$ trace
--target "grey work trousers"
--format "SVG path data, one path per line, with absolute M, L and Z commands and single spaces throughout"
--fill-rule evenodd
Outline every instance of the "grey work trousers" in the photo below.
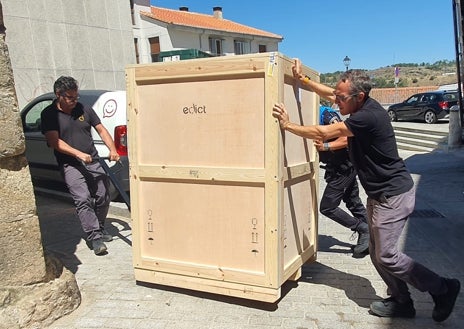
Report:
M 407 284 L 409 284 L 422 292 L 427 291 L 433 294 L 440 294 L 446 292 L 446 286 L 442 277 L 415 261 L 398 249 L 398 241 L 409 216 L 413 211 L 415 203 L 415 188 L 405 193 L 387 198 L 380 202 L 371 198 L 367 198 L 367 210 L 370 233 L 369 253 L 372 261 L 379 274 L 387 285 L 389 294 L 401 303 L 410 300 L 410 294 Z
M 101 237 L 105 222 L 108 213 L 110 202 L 109 189 L 109 180 L 107 175 L 104 171 L 99 162 L 84 165 L 80 164 L 76 165 L 66 164 L 62 166 L 61 171 L 69 191 L 72 196 L 76 210 L 76 214 L 81 224 L 82 228 L 87 235 L 88 240 L 96 239 Z

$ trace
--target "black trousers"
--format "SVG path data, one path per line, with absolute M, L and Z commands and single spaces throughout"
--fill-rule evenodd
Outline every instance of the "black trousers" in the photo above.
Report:
M 355 231 L 360 222 L 367 223 L 367 214 L 366 209 L 359 196 L 359 189 L 354 168 L 350 166 L 350 167 L 343 171 L 337 170 L 337 168 L 326 169 L 324 178 L 325 178 L 327 184 L 322 196 L 320 203 L 320 212 L 324 215 L 342 225 Z M 351 215 L 339 207 L 342 200 L 345 204 L 347 209 L 350 211 Z

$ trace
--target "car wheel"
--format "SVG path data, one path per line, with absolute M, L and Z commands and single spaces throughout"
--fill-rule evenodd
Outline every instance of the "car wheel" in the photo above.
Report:
M 430 110 L 426 112 L 424 116 L 425 123 L 430 124 L 436 123 L 437 121 L 437 117 L 435 113 L 432 111 Z
M 390 118 L 390 121 L 397 121 L 397 116 L 395 112 L 396 111 L 390 110 L 388 110 L 387 113 Z

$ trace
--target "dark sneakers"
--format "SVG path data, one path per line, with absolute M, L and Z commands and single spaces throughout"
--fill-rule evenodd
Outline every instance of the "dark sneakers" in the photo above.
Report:
M 353 248 L 353 257 L 356 258 L 361 258 L 365 256 L 369 253 L 368 248 L 369 250 L 369 244 L 370 236 L 368 226 L 365 222 L 360 222 L 357 227 L 356 231 L 358 234 L 358 238 L 357 243 Z
M 403 303 L 399 303 L 394 297 L 389 297 L 389 298 L 374 302 L 371 303 L 370 308 L 371 313 L 380 317 L 392 317 L 411 318 L 415 317 L 416 312 L 413 303 L 411 299 L 408 301 Z
M 93 241 L 96 235 L 97 236 L 102 236 L 100 237 L 103 243 L 104 242 L 109 242 L 113 240 L 113 236 L 110 234 L 104 229 L 99 229 L 101 230 L 92 231 L 87 233 L 87 237 L 86 240 L 89 241 Z M 92 243 L 93 245 L 93 242 Z
M 447 286 L 447 292 L 443 294 L 439 295 L 435 295 L 431 294 L 435 304 L 432 315 L 433 320 L 437 322 L 441 322 L 447 319 L 451 313 L 453 309 L 458 295 L 460 290 L 460 284 L 459 280 L 455 279 L 444 279 Z
M 107 231 L 103 229 L 102 232 L 102 238 L 103 242 L 111 242 L 113 240 L 113 236 L 107 232 Z
M 107 248 L 105 244 L 104 243 L 102 238 L 98 238 L 91 241 L 92 243 L 92 248 L 94 252 L 96 255 L 100 255 L 106 252 L 107 250 Z
M 353 257 L 356 258 L 361 258 L 369 254 L 369 241 L 370 237 L 369 233 L 358 233 L 358 239 L 357 243 L 353 248 Z

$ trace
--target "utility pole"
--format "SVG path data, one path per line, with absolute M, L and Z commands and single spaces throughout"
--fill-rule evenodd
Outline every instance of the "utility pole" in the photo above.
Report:
M 463 35 L 463 27 L 462 22 L 463 16 L 463 9 L 461 5 L 461 0 L 452 0 L 453 8 L 453 17 L 455 41 L 456 65 L 458 81 L 458 89 L 459 111 L 459 115 L 462 128 L 463 124 L 464 117 L 463 113 L 464 109 L 463 107 L 462 86 L 462 79 L 461 72 L 462 74 L 463 48 L 464 44 Z

